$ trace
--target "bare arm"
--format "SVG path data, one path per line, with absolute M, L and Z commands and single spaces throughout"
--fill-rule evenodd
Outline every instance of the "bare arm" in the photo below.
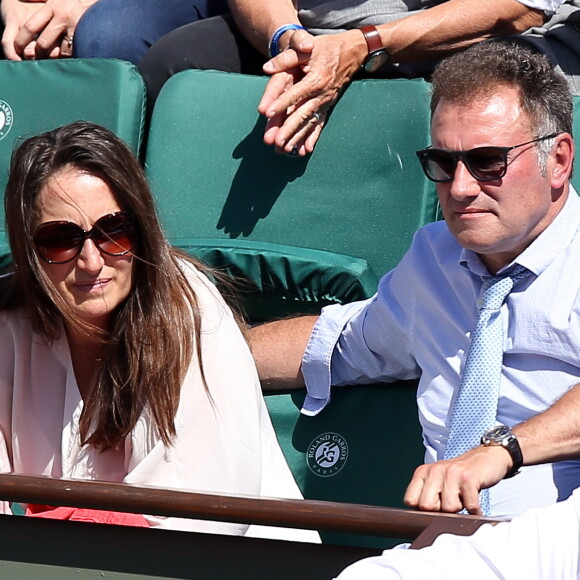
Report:
M 480 490 L 494 485 L 504 478 L 513 465 L 509 452 L 501 446 L 479 446 L 456 458 L 423 465 L 416 469 L 405 495 L 405 503 L 410 506 L 425 510 L 455 512 L 465 508 L 472 514 L 481 515 L 478 496 Z M 545 463 L 580 457 L 580 385 L 576 385 L 548 409 L 525 422 L 513 427 L 514 434 L 518 437 L 525 465 Z
M 342 89 L 359 70 L 367 54 L 367 47 L 363 35 L 356 29 L 336 34 L 313 36 L 301 30 L 285 33 L 282 46 L 290 48 L 265 64 L 264 71 L 272 76 L 258 109 L 270 120 L 265 137 L 266 143 L 275 145 L 278 150 L 289 152 L 295 145 L 302 155 L 311 152 L 323 126 L 327 110 L 337 99 Z M 378 27 L 382 41 L 395 63 L 433 60 L 487 38 L 516 34 L 544 22 L 545 13 L 527 7 L 515 0 L 499 0 L 490 5 L 476 0 L 449 0 L 444 3 Z M 261 9 L 258 2 L 252 2 L 242 14 L 250 25 L 255 26 L 253 43 L 261 43 L 262 53 L 268 37 L 279 25 L 295 21 L 281 18 L 269 26 L 265 15 L 260 18 L 251 16 Z M 231 0 L 232 4 L 250 4 L 250 0 Z M 316 111 L 322 117 L 315 123 L 311 120 Z
M 409 17 L 378 27 L 384 45 L 392 56 L 394 62 L 410 62 L 434 59 L 489 38 L 521 33 L 533 26 L 542 26 L 546 15 L 541 11 L 529 8 L 515 0 L 500 0 L 493 3 L 483 3 L 476 0 L 450 0 L 430 9 L 421 11 Z
M 549 408 L 545 411 L 513 428 L 513 432 L 518 438 L 524 459 L 524 465 L 532 465 L 569 459 L 574 459 L 580 457 L 580 383 L 572 388 Z
M 229 7 L 236 23 L 244 35 L 255 48 L 266 56 L 268 56 L 269 41 L 274 32 L 280 27 L 289 24 L 300 24 L 296 8 L 291 0 L 277 0 L 273 2 L 269 0 L 228 0 Z M 291 36 L 290 31 L 284 37 Z
M 304 387 L 304 380 L 300 368 L 303 355 L 313 327 L 317 319 L 317 316 L 307 316 L 268 323 L 251 328 L 248 333 L 248 338 L 262 384 L 264 389 L 283 389 Z

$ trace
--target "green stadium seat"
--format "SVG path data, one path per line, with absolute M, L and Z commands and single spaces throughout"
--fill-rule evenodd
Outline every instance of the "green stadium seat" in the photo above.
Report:
M 374 294 L 378 277 L 396 264 L 407 248 L 416 229 L 437 217 L 433 185 L 422 176 L 414 151 L 429 143 L 428 83 L 421 81 L 395 81 L 365 80 L 352 83 L 334 108 L 313 154 L 300 159 L 277 154 L 262 142 L 265 121 L 255 110 L 266 83 L 266 78 L 209 71 L 186 71 L 172 77 L 163 88 L 153 112 L 146 151 L 146 171 L 157 199 L 162 221 L 172 243 L 208 260 L 208 244 L 229 249 L 215 254 L 213 264 L 239 276 L 239 265 L 228 262 L 243 250 L 261 254 L 263 263 L 248 274 L 253 295 L 267 294 L 268 286 L 264 281 L 275 277 L 269 270 L 273 254 L 280 255 L 275 246 L 263 252 L 263 243 L 291 248 L 292 263 L 303 270 L 316 270 L 318 262 L 309 251 L 318 250 L 337 255 L 337 261 L 344 264 L 345 256 L 358 260 L 357 269 L 367 281 L 353 284 L 366 287 L 354 297 L 350 292 L 349 301 Z M 291 276 L 295 290 L 284 295 L 279 310 L 293 312 L 301 309 L 287 302 L 306 302 L 304 312 L 317 311 L 331 292 L 320 283 L 316 291 L 296 291 L 296 280 L 307 284 L 313 276 Z M 249 318 L 263 319 L 261 308 L 250 308 Z
M 403 507 L 403 495 L 415 468 L 423 462 L 424 451 L 417 411 L 415 382 L 400 381 L 392 384 L 371 385 L 334 388 L 330 405 L 316 417 L 307 417 L 299 413 L 304 397 L 304 390 L 281 394 L 266 394 L 266 401 L 281 447 L 304 496 L 310 499 L 395 507 Z M 385 549 L 402 541 L 336 533 L 322 532 L 321 537 L 325 543 L 373 547 Z
M 0 191 L 5 191 L 10 157 L 15 144 L 20 140 L 77 120 L 91 121 L 105 126 L 113 131 L 127 143 L 136 154 L 140 154 L 144 135 L 145 90 L 142 78 L 134 66 L 124 61 L 108 59 L 69 59 L 19 62 L 0 60 Z M 8 245 L 5 235 L 3 208 L 0 212 L 0 257 L 8 251 Z
M 146 153 L 146 169 L 169 241 L 242 281 L 243 305 L 251 320 L 266 320 L 290 314 L 318 312 L 321 306 L 366 298 L 374 294 L 378 278 L 398 262 L 418 228 L 437 217 L 437 205 L 433 185 L 424 178 L 414 152 L 429 144 L 428 84 L 423 81 L 356 80 L 348 87 L 333 110 L 313 154 L 301 160 L 277 154 L 262 142 L 265 121 L 255 111 L 267 79 L 209 71 L 187 71 L 172 77 L 164 87 L 153 111 Z M 266 401 L 284 453 L 306 498 L 402 507 L 402 496 L 415 466 L 422 462 L 423 450 L 417 414 L 414 384 L 398 383 L 391 385 L 335 388 L 331 405 L 315 418 L 298 414 L 305 392 L 267 394 Z M 323 533 L 326 543 L 387 547 L 388 540 Z

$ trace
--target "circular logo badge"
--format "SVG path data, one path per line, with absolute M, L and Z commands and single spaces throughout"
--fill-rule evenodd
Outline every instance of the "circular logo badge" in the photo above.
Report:
M 310 470 L 315 474 L 321 477 L 328 477 L 337 474 L 344 466 L 348 458 L 348 446 L 346 440 L 339 434 L 330 432 L 319 435 L 313 440 L 308 448 L 306 455 L 307 464 Z
M 0 140 L 4 138 L 9 132 L 12 126 L 13 122 L 13 113 L 11 108 L 9 104 L 4 101 L 0 100 Z

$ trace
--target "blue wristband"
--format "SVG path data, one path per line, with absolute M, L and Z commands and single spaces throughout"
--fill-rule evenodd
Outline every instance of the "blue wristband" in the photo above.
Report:
M 269 53 L 271 58 L 277 56 L 280 52 L 279 45 L 279 41 L 282 35 L 286 32 L 290 30 L 306 30 L 304 27 L 296 24 L 287 24 L 277 29 L 272 36 L 269 45 Z

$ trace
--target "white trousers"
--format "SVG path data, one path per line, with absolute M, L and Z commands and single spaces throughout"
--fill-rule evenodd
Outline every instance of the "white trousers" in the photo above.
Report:
M 435 580 L 489 580 L 494 579 L 517 580 L 575 580 L 580 578 L 578 561 L 580 537 L 580 489 L 577 489 L 569 499 L 546 508 L 530 510 L 508 522 L 493 525 L 484 525 L 471 536 L 465 537 L 448 534 L 441 535 L 432 546 L 418 550 L 400 549 L 387 550 L 380 556 L 365 559 L 351 565 L 340 574 L 337 580 L 388 580 L 392 579 Z

